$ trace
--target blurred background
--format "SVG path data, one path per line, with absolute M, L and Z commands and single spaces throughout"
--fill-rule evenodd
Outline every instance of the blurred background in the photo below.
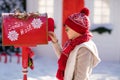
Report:
M 101 62 L 97 67 L 93 69 L 93 73 L 91 77 L 91 80 L 120 80 L 120 32 L 120 10 L 119 6 L 120 0 L 83 0 L 82 4 L 90 9 L 90 15 L 91 27 L 90 29 L 94 37 L 93 36 L 93 41 L 96 43 L 100 57 L 102 61 Z M 60 44 L 62 44 L 62 36 L 64 36 L 64 34 L 62 34 L 62 21 L 64 16 L 62 15 L 64 9 L 63 4 L 64 0 L 0 0 L 0 48 L 0 80 L 22 80 L 22 75 L 21 56 L 21 48 L 15 48 L 12 46 L 2 46 L 2 18 L 1 14 L 4 13 L 13 13 L 16 8 L 20 8 L 21 11 L 34 12 L 38 12 L 43 13 L 47 12 L 48 16 L 54 18 L 56 29 L 55 27 L 55 32 L 58 38 Z M 33 59 L 34 61 L 35 68 L 33 71 L 29 70 L 28 77 L 29 80 L 56 80 L 55 76 L 57 68 L 57 58 L 56 56 L 53 48 L 51 42 L 49 42 L 48 45 L 38 45 L 35 47 L 30 47 L 33 51 L 35 54 Z M 76 1 L 78 0 L 73 0 Z

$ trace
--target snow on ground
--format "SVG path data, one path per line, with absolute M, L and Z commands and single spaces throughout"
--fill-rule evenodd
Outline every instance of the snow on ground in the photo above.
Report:
M 35 68 L 34 70 L 28 69 L 29 70 L 28 75 L 28 80 L 58 80 L 55 78 L 55 74 L 57 69 L 57 59 L 52 59 L 40 57 L 38 58 L 34 58 L 34 64 Z M 94 67 L 93 73 L 91 77 L 91 80 L 120 80 L 120 63 L 114 62 L 101 62 L 95 69 Z M 2 62 L 0 62 L 0 80 L 22 80 L 22 68 L 21 64 L 17 64 L 16 62 L 16 58 L 15 57 L 11 59 L 14 60 L 10 63 L 9 61 L 7 64 L 5 64 Z
M 94 68 L 92 76 L 91 75 L 91 80 L 120 80 L 120 62 L 102 62 L 95 68 Z

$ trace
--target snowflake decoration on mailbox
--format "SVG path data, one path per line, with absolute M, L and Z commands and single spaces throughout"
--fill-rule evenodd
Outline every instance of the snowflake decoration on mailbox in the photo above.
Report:
M 15 31 L 11 31 L 8 33 L 8 37 L 11 41 L 15 41 L 19 39 L 18 38 L 19 34 L 14 30 Z
M 35 19 L 35 17 L 32 21 L 32 23 L 31 23 L 34 28 L 37 29 L 35 28 L 40 28 L 43 23 L 42 22 L 39 18 Z

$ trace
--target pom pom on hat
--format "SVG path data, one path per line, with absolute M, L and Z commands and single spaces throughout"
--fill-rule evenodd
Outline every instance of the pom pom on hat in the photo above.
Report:
M 84 8 L 79 12 L 82 13 L 83 13 L 87 16 L 89 16 L 90 12 L 88 9 L 89 8 Z

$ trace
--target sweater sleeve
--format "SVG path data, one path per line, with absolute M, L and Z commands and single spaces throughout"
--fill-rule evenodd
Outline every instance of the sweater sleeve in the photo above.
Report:
M 60 57 L 62 49 L 59 43 L 57 42 L 58 43 L 53 43 L 53 47 L 58 58 Z
M 87 48 L 83 47 L 78 50 L 76 62 L 75 67 L 74 73 L 73 80 L 88 80 L 89 76 L 89 75 L 91 72 L 92 68 L 91 68 L 93 60 L 93 55 L 92 54 Z

